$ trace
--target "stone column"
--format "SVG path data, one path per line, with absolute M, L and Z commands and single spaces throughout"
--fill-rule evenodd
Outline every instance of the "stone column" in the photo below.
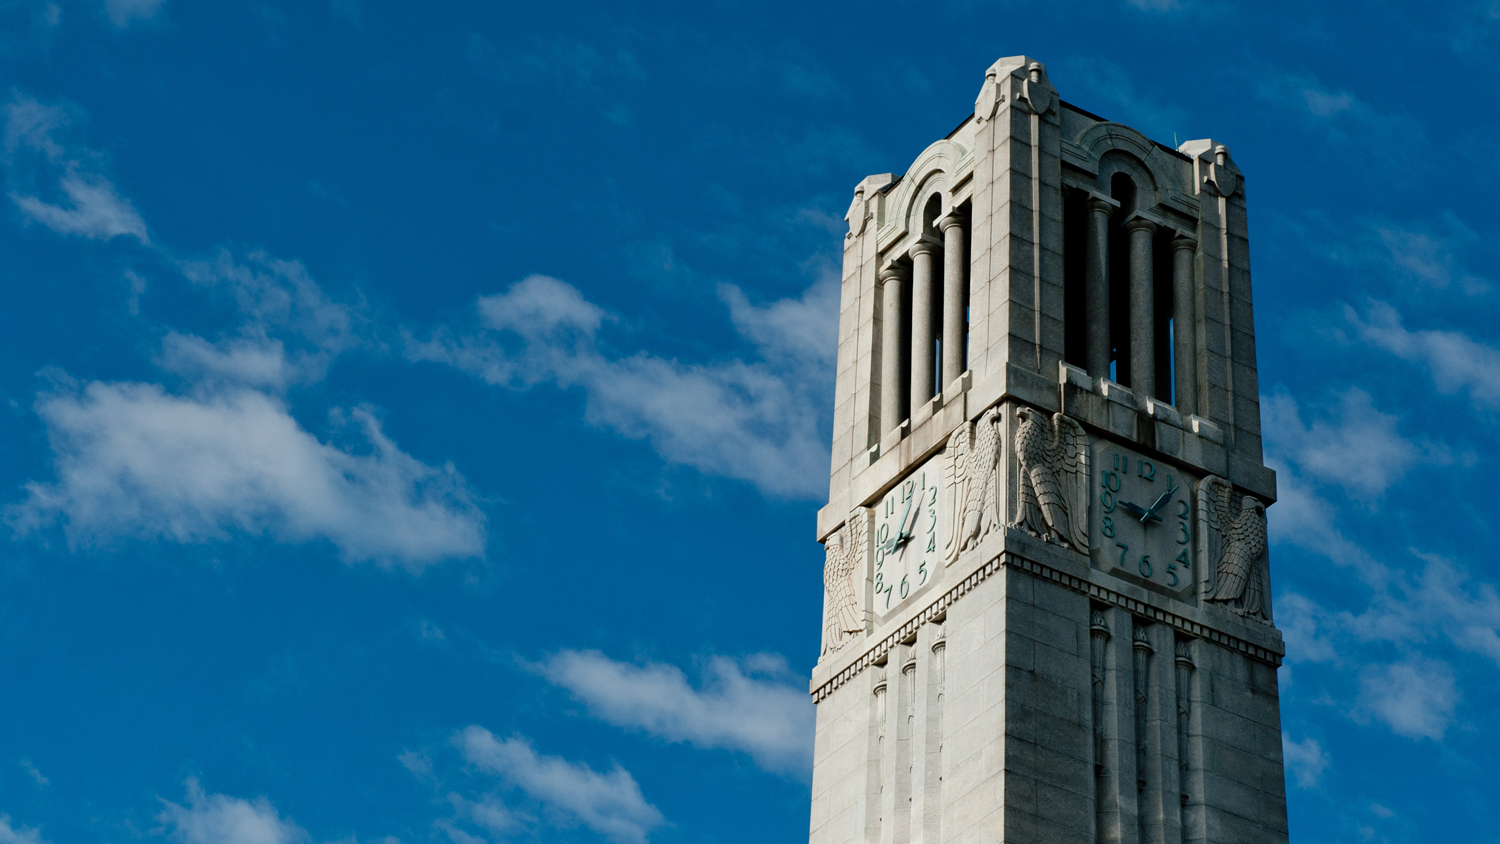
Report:
M 913 266 L 912 281 L 910 400 L 907 412 L 914 417 L 919 408 L 934 397 L 935 339 L 933 332 L 936 254 L 942 247 L 934 241 L 923 239 L 910 249 Z
M 903 289 L 908 276 L 907 268 L 894 264 L 886 267 L 880 274 L 883 294 L 880 423 L 882 435 L 895 430 L 906 417 L 904 412 L 907 354 L 902 345 L 905 315 L 903 305 Z
M 1086 366 L 1089 375 L 1096 378 L 1109 376 L 1109 365 L 1112 346 L 1110 328 L 1110 291 L 1108 274 L 1109 256 L 1109 219 L 1113 209 L 1112 204 L 1098 197 L 1091 197 L 1087 202 L 1088 215 L 1085 254 L 1085 292 L 1087 333 Z
M 965 219 L 956 210 L 937 221 L 944 238 L 944 258 L 942 328 L 942 372 L 938 390 L 943 389 L 960 377 L 967 367 L 966 356 L 966 322 L 968 261 L 965 249 Z
M 1172 241 L 1173 255 L 1173 345 L 1174 367 L 1174 404 L 1177 410 L 1184 415 L 1197 413 L 1196 352 L 1196 329 L 1195 284 L 1192 274 L 1197 241 L 1185 235 L 1180 235 Z
M 1154 322 L 1154 282 L 1152 246 L 1155 224 L 1138 216 L 1125 224 L 1128 239 L 1129 255 L 1130 390 L 1140 399 L 1155 397 Z

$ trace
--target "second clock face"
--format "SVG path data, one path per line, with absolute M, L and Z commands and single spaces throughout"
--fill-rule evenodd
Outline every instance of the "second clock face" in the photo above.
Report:
M 1091 543 L 1096 550 L 1094 556 L 1110 572 L 1125 579 L 1180 595 L 1186 593 L 1195 581 L 1193 500 L 1196 480 L 1178 470 L 1111 442 L 1100 440 L 1093 443 L 1093 494 Z
M 945 521 L 948 508 L 941 454 L 914 471 L 883 497 L 877 505 L 874 531 L 873 608 L 877 614 L 883 615 L 893 609 L 917 590 L 939 578 L 946 528 Z

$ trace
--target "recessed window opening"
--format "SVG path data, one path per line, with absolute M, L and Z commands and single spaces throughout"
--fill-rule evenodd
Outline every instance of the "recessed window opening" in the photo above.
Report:
M 1063 205 L 1064 361 L 1086 369 L 1088 340 L 1086 293 L 1086 271 L 1087 205 L 1088 195 L 1081 190 L 1069 189 L 1064 192 Z
M 1170 329 L 1173 313 L 1173 257 L 1172 242 L 1175 232 L 1170 226 L 1159 226 L 1156 232 L 1153 245 L 1153 298 L 1154 342 L 1155 398 L 1162 401 L 1171 401 L 1174 395 L 1172 347 Z
M 1136 210 L 1136 187 L 1132 179 L 1123 172 L 1112 176 L 1110 196 L 1120 204 L 1111 219 L 1108 250 L 1108 269 L 1110 296 L 1109 330 L 1112 348 L 1111 359 L 1111 380 L 1130 388 L 1131 354 L 1130 334 L 1129 239 L 1122 226 Z

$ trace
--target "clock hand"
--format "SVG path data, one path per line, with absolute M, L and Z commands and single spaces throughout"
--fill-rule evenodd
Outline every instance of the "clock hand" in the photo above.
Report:
M 1131 502 L 1119 500 L 1118 503 L 1121 508 L 1138 517 L 1142 516 L 1149 511 Z
M 1160 496 L 1153 505 L 1140 516 L 1140 520 L 1143 524 L 1150 518 L 1161 519 L 1157 514 L 1157 510 L 1170 500 L 1176 491 L 1178 487 L 1169 487 L 1169 489 Z
M 901 541 L 903 531 L 906 523 L 907 517 L 910 513 L 913 498 L 908 498 L 906 507 L 898 525 L 898 529 L 892 539 L 888 552 L 893 552 Z

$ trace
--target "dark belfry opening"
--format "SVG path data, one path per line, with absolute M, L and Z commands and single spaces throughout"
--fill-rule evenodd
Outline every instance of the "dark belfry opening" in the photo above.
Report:
M 910 356 L 912 332 L 913 292 L 911 265 L 909 261 L 905 263 L 907 274 L 906 282 L 903 286 L 900 306 L 903 314 L 908 316 L 903 321 L 900 339 L 895 353 L 906 357 L 906 364 L 903 368 L 904 379 L 897 385 L 900 407 L 896 422 L 910 419 L 914 410 L 910 405 L 910 399 L 912 370 Z M 894 423 L 886 428 L 894 427 Z
M 1177 232 L 1163 225 L 1156 230 L 1153 245 L 1153 282 L 1154 328 L 1155 398 L 1175 405 L 1175 398 L 1171 336 L 1173 312 L 1173 263 L 1172 240 Z
M 1063 195 L 1063 267 L 1064 287 L 1064 361 L 1082 368 L 1087 368 L 1086 256 L 1087 192 L 1068 188 Z
M 1131 359 L 1129 315 L 1129 239 L 1122 226 L 1136 210 L 1135 185 L 1128 175 L 1116 173 L 1111 179 L 1111 198 L 1120 203 L 1110 222 L 1108 276 L 1111 303 L 1110 324 L 1112 375 L 1111 379 L 1127 387 L 1132 387 L 1130 381 Z
M 930 359 L 931 370 L 930 377 L 934 395 L 940 394 L 944 386 L 941 375 L 942 357 L 942 304 L 944 300 L 944 263 L 940 253 L 933 261 L 933 281 L 931 301 L 929 305 L 929 320 L 927 335 L 931 340 Z M 938 229 L 937 222 L 942 213 L 942 197 L 934 193 L 925 205 L 923 215 L 923 236 L 941 242 L 944 234 Z
M 964 244 L 965 268 L 962 293 L 963 311 L 963 330 L 964 352 L 962 358 L 964 362 L 963 369 L 969 370 L 969 328 L 971 321 L 969 306 L 971 298 L 973 247 L 972 202 L 965 202 L 958 208 L 965 222 L 962 227 Z M 941 383 L 940 389 L 948 385 Z

